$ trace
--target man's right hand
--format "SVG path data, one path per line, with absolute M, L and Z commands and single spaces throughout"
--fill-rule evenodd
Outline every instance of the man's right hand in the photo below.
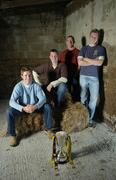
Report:
M 22 108 L 23 113 L 24 112 L 29 113 L 29 109 L 28 105 Z
M 50 93 L 53 86 L 51 85 L 53 84 L 50 84 L 47 86 L 47 89 Z
M 37 109 L 36 105 L 29 105 L 31 104 L 28 105 L 24 107 L 23 108 L 22 110 L 27 113 L 32 113 Z

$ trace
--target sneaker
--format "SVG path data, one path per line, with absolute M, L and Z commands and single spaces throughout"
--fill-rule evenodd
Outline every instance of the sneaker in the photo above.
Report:
M 17 141 L 16 136 L 10 136 L 9 143 L 10 146 L 16 146 L 17 145 Z
M 6 129 L 2 130 L 0 133 L 0 137 L 5 137 L 9 134 L 8 133 Z

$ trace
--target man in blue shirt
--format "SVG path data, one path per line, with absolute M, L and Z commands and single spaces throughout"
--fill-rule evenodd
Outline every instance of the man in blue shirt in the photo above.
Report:
M 99 97 L 99 70 L 100 66 L 102 66 L 104 59 L 105 55 L 105 51 L 103 47 L 99 45 L 98 44 L 99 36 L 99 32 L 97 29 L 93 29 L 90 33 L 90 38 L 89 36 L 90 41 L 89 45 L 86 46 L 81 48 L 78 58 L 78 62 L 80 67 L 80 77 L 81 95 L 81 102 L 86 105 L 88 109 L 90 114 L 89 121 L 89 126 L 94 127 L 95 127 L 95 123 L 94 118 L 95 112 Z M 90 95 L 89 97 L 89 101 L 88 99 L 88 95 Z M 88 92 L 89 90 L 89 94 Z
M 32 79 L 32 72 L 30 68 L 26 67 L 22 67 L 21 70 L 21 75 L 22 81 L 16 84 L 13 90 L 9 103 L 10 107 L 7 110 L 7 114 L 8 128 L 7 130 L 9 135 L 11 136 L 9 141 L 9 145 L 13 146 L 17 145 L 17 142 L 15 128 L 15 118 L 18 116 L 20 116 L 26 113 L 30 114 L 36 111 L 37 112 L 43 109 L 44 115 L 44 121 L 45 125 L 48 130 L 51 130 L 52 126 L 52 116 L 51 107 L 47 104 L 46 103 L 46 97 L 43 91 L 39 85 Z

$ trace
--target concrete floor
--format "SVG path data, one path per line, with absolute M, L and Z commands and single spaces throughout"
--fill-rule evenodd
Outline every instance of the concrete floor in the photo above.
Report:
M 81 132 L 73 133 L 71 134 L 72 144 L 72 153 L 76 168 L 72 169 L 69 164 L 62 164 L 58 166 L 59 171 L 59 175 L 55 176 L 54 170 L 51 166 L 50 162 L 52 149 L 52 142 L 47 136 L 44 132 L 39 132 L 27 138 L 22 139 L 20 143 L 17 147 L 10 147 L 8 144 L 8 137 L 0 138 L 0 180 L 53 180 L 51 179 L 58 180 L 116 180 L 116 134 L 112 132 L 112 130 L 104 123 L 100 123 L 102 124 L 97 124 L 96 128 L 93 129 L 89 128 L 86 129 Z M 0 131 L 6 126 L 5 110 L 8 104 L 8 100 L 4 101 L 0 100 Z

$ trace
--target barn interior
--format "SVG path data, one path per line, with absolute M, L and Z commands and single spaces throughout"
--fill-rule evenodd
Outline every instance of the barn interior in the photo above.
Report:
M 101 32 L 101 39 L 102 45 L 106 48 L 107 54 L 107 63 L 104 64 L 102 78 L 102 99 L 100 107 L 100 111 L 102 109 L 103 118 L 109 125 L 113 127 L 116 121 L 116 104 L 115 106 L 116 94 L 115 88 L 116 82 L 116 67 L 115 63 L 116 51 L 116 44 L 115 40 L 116 32 L 115 20 L 116 14 L 116 4 L 115 0 L 107 0 L 102 2 L 99 0 L 41 0 L 22 0 L 1 0 L 0 3 L 0 81 L 2 84 L 0 90 L 0 99 L 6 99 L 10 97 L 13 88 L 16 83 L 19 76 L 19 71 L 21 66 L 26 65 L 35 66 L 42 63 L 46 62 L 49 58 L 48 59 L 50 49 L 55 48 L 60 52 L 65 46 L 65 36 L 72 34 L 75 38 L 75 46 L 80 49 L 84 43 L 88 41 L 88 37 L 90 30 L 94 28 L 98 28 Z
M 99 121 L 105 123 L 105 125 L 98 125 L 98 129 L 102 134 L 97 133 L 96 129 L 95 136 L 97 140 L 98 137 L 99 144 L 106 150 L 110 150 L 109 143 L 113 144 L 116 135 L 109 133 L 110 129 L 104 129 L 106 125 L 114 131 L 116 131 L 116 62 L 116 10 L 116 0 L 37 0 L 0 0 L 0 80 L 1 84 L 0 89 L 0 103 L 1 111 L 0 124 L 2 129 L 5 119 L 5 110 L 12 91 L 15 84 L 19 81 L 20 69 L 23 66 L 28 65 L 32 67 L 49 61 L 49 50 L 55 47 L 59 52 L 66 47 L 65 42 L 66 35 L 73 35 L 75 38 L 75 46 L 80 49 L 83 46 L 88 43 L 89 32 L 93 29 L 96 28 L 100 30 L 101 37 L 100 42 L 106 49 L 106 56 L 105 61 L 101 70 L 100 79 L 100 94 L 101 100 L 96 112 L 98 116 Z M 93 179 L 97 180 L 110 179 L 116 179 L 115 168 L 115 159 L 108 154 L 107 164 L 111 159 L 113 170 L 108 165 L 106 169 L 104 168 L 105 160 L 101 158 L 99 158 L 101 169 L 101 173 L 97 178 L 97 170 L 92 177 L 88 176 L 88 172 L 91 174 L 91 171 L 85 172 L 85 174 L 88 180 Z M 12 166 L 13 175 L 10 173 L 11 169 L 9 171 L 2 169 L 12 164 L 12 159 L 10 159 L 9 164 L 1 164 L 1 168 L 0 173 L 1 173 L 0 180 L 12 180 L 17 178 Z M 4 158 L 7 162 L 6 156 L 8 159 L 9 153 L 14 153 L 16 157 L 18 157 L 17 151 L 20 152 L 20 146 L 19 151 L 13 150 L 7 147 L 6 143 L 3 139 L 0 143 L 4 146 L 2 148 L 3 152 L 5 147 L 6 154 L 2 153 L 3 157 L 0 159 L 4 162 Z M 53 177 L 48 175 L 44 167 L 46 167 L 46 161 L 43 166 L 42 163 L 39 172 L 41 174 L 41 178 L 52 179 Z M 35 169 L 28 165 L 26 168 L 30 168 L 30 179 L 38 179 L 38 174 L 36 170 L 37 167 L 33 165 Z M 86 179 L 82 171 L 84 161 L 79 159 L 81 175 L 79 179 Z M 24 173 L 19 175 L 17 179 L 29 179 L 29 176 L 26 177 L 26 169 Z M 28 148 L 31 141 L 34 148 L 34 144 L 39 145 L 35 143 L 34 136 L 25 144 Z M 73 173 L 66 179 L 77 179 L 78 172 L 74 173 Z M 89 138 L 93 138 L 92 134 L 94 131 L 85 130 L 84 135 L 87 133 Z M 61 179 L 65 178 L 65 168 L 63 165 L 63 170 L 61 167 Z M 32 159 L 28 159 L 34 149 L 31 148 L 31 152 L 27 158 L 28 162 L 33 164 Z M 100 141 L 105 135 L 109 138 L 103 142 Z M 48 143 L 51 146 L 50 142 L 44 137 L 44 142 Z M 23 149 L 22 153 L 25 153 L 24 141 L 22 145 Z M 116 148 L 112 147 L 110 152 L 114 153 Z M 37 155 L 32 158 L 40 160 L 44 161 L 44 159 L 38 159 Z M 97 150 L 101 151 L 96 140 Z M 42 135 L 44 134 L 40 134 L 40 141 L 43 142 Z M 20 163 L 24 162 L 25 157 L 26 156 L 22 156 L 24 159 L 21 159 Z M 47 158 L 46 152 L 43 151 L 43 156 Z M 17 158 L 13 165 L 15 166 L 19 159 Z M 86 144 L 86 140 L 84 138 L 81 142 Z M 46 147 L 43 144 L 40 151 Z M 75 143 L 76 135 L 73 135 Z M 90 145 L 95 141 L 92 139 Z M 92 146 L 91 151 L 94 150 L 94 146 Z M 106 173 L 109 169 L 109 175 Z M 85 164 L 89 161 L 89 157 Z M 110 178 L 111 172 L 113 176 Z M 78 135 L 81 139 L 81 134 Z M 89 150 L 84 147 L 84 150 Z M 85 151 L 82 152 L 85 156 Z M 48 153 L 50 150 L 48 147 Z M 18 168 L 23 171 L 23 169 Z M 48 167 L 50 171 L 50 167 Z

